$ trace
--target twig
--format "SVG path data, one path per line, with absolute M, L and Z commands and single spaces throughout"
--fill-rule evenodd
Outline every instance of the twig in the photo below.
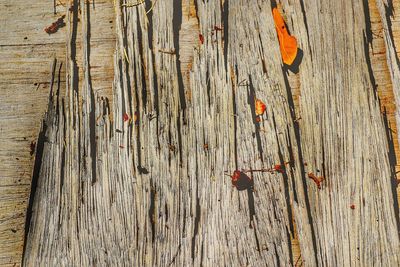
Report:
M 122 7 L 134 7 L 142 4 L 146 1 L 145 0 L 142 0 L 138 1 L 134 3 L 129 3 L 121 4 Z
M 176 54 L 175 50 L 174 49 L 170 50 L 171 51 L 159 49 L 158 51 L 162 53 L 169 54 L 173 55 Z
M 250 85 L 246 82 L 249 82 L 245 79 L 243 80 L 237 84 L 239 85 L 237 86 L 248 86 Z M 244 83 L 245 82 L 247 83 Z
M 130 60 L 129 60 L 125 47 L 124 49 L 124 54 L 126 59 L 129 64 L 130 64 Z

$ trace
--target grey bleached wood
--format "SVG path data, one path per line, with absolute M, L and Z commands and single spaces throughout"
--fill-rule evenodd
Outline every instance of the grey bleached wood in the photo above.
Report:
M 290 200 L 292 196 L 293 181 L 302 181 L 294 132 L 274 29 L 268 5 L 246 9 L 239 2 L 232 2 L 223 10 L 220 3 L 197 3 L 197 13 L 204 44 L 197 43 L 192 49 L 192 56 L 180 55 L 179 33 L 182 26 L 179 21 L 180 7 L 172 2 L 159 1 L 147 16 L 148 4 L 132 8 L 118 8 L 122 4 L 117 0 L 116 16 L 117 38 L 112 111 L 104 98 L 92 102 L 89 63 L 87 6 L 82 2 L 80 6 L 83 42 L 83 86 L 78 90 L 74 46 L 75 11 L 67 16 L 69 31 L 67 89 L 64 104 L 50 105 L 46 121 L 46 136 L 54 146 L 46 145 L 33 208 L 33 213 L 24 258 L 25 265 L 62 264 L 91 265 L 95 264 L 144 266 L 192 265 L 292 265 L 291 237 L 292 233 Z M 255 52 L 254 56 L 234 54 L 240 45 L 235 36 L 244 36 L 241 26 L 247 18 L 249 10 L 269 14 L 269 23 L 258 20 L 253 21 L 268 29 L 263 40 L 276 46 L 272 55 L 257 52 L 263 46 L 256 31 L 247 41 L 256 45 L 249 50 Z M 223 175 L 237 169 L 267 168 L 290 160 L 286 174 L 274 173 L 254 173 L 256 192 L 248 191 L 239 192 L 230 185 L 230 179 Z M 255 96 L 268 103 L 267 115 L 260 124 L 255 122 L 254 109 Z M 240 19 L 230 21 L 223 32 L 213 32 L 214 25 L 223 25 L 222 12 L 241 12 Z M 268 76 L 263 72 L 262 62 L 263 57 L 270 57 Z M 253 81 L 249 86 L 239 86 L 241 78 Z M 189 71 L 188 83 L 181 76 Z M 43 218 L 55 218 L 44 225 Z M 250 23 L 244 29 L 251 32 L 253 27 Z M 128 115 L 133 121 L 124 121 L 124 114 Z M 95 127 L 90 121 L 95 111 Z
M 180 36 L 191 23 L 190 19 L 179 19 L 185 6 L 195 4 L 189 1 L 181 6 L 177 1 L 158 1 L 149 14 L 150 2 L 133 7 L 121 7 L 121 2 L 116 0 L 116 51 L 114 59 L 113 101 L 95 94 L 90 83 L 89 6 L 80 2 L 83 51 L 83 77 L 77 77 L 74 38 L 78 12 L 68 14 L 67 85 L 64 99 L 60 95 L 61 88 L 53 89 L 47 113 L 43 157 L 32 209 L 32 217 L 25 249 L 24 266 L 56 265 L 109 266 L 266 266 L 293 265 L 290 240 L 293 233 L 292 216 L 296 222 L 304 265 L 398 265 L 398 235 L 390 181 L 392 175 L 389 162 L 387 138 L 367 66 L 363 35 L 365 21 L 363 16 L 352 16 L 352 10 L 363 10 L 362 1 L 314 2 L 282 1 L 289 27 L 298 39 L 305 56 L 300 67 L 301 109 L 300 131 L 296 130 L 290 88 L 287 83 L 287 69 L 282 67 L 269 1 L 226 1 L 196 1 L 195 13 L 204 42 L 182 42 Z M 256 191 L 238 191 L 230 186 L 230 178 L 223 175 L 237 169 L 254 169 L 267 168 L 288 162 L 285 173 L 253 173 Z M 254 109 L 255 96 L 267 103 L 267 111 L 260 123 L 255 122 Z M 320 172 L 327 178 L 319 191 L 311 180 L 304 177 L 304 167 L 307 172 Z M 223 25 L 223 31 L 213 31 L 215 25 Z M 124 120 L 124 113 L 132 120 Z M 301 140 L 302 155 L 298 145 Z
M 0 266 L 9 267 L 20 266 L 22 255 L 25 234 L 24 229 L 27 204 L 31 187 L 32 172 L 35 161 L 35 154 L 30 155 L 30 144 L 37 141 L 42 119 L 48 103 L 50 67 L 52 59 L 56 57 L 65 63 L 66 49 L 66 35 L 67 27 L 62 27 L 54 34 L 49 35 L 43 29 L 66 13 L 65 4 L 66 0 L 56 0 L 58 14 L 53 14 L 53 1 L 45 0 L 35 1 L 34 5 L 29 5 L 23 0 L 9 1 L 0 1 L 0 69 L 0 133 Z M 90 19 L 91 23 L 90 39 L 91 61 L 91 80 L 94 90 L 104 95 L 110 95 L 112 90 L 110 85 L 113 79 L 114 73 L 112 64 L 103 64 L 112 61 L 115 48 L 114 26 L 113 19 L 115 17 L 112 0 L 95 0 L 95 9 L 91 9 Z M 76 42 L 78 58 L 78 69 L 82 72 L 81 28 L 79 24 L 77 31 L 79 32 Z M 61 82 L 63 94 L 65 90 L 65 75 L 63 72 Z M 61 68 L 64 73 L 66 68 Z
M 389 161 L 389 147 L 376 93 L 373 74 L 370 66 L 368 49 L 371 38 L 367 35 L 366 20 L 369 4 L 365 1 L 285 1 L 285 11 L 294 18 L 293 24 L 295 36 L 299 36 L 300 44 L 304 52 L 304 58 L 301 66 L 300 77 L 301 142 L 304 161 L 308 163 L 306 170 L 325 177 L 321 190 L 317 189 L 310 178 L 307 182 L 313 223 L 316 239 L 316 250 L 317 262 L 329 266 L 399 266 L 398 208 L 394 206 L 394 198 L 392 184 L 395 177 L 393 169 Z

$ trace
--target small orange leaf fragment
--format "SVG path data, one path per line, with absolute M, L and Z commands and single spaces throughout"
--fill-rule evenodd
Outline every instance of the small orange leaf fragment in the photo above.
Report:
M 283 62 L 288 65 L 291 65 L 294 61 L 297 55 L 298 48 L 297 47 L 297 42 L 296 38 L 290 35 L 287 30 L 284 19 L 283 18 L 276 7 L 272 11 L 275 24 L 276 31 L 277 31 L 280 48 L 280 50 Z
M 264 115 L 262 114 L 265 112 L 266 108 L 266 106 L 261 100 L 257 99 L 256 98 L 255 106 L 255 110 L 256 116 Z
M 281 164 L 278 164 L 274 166 L 273 170 L 281 173 L 284 173 L 284 169 L 283 169 Z

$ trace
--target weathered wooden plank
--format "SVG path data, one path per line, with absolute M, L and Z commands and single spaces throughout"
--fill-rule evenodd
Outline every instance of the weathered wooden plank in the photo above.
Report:
M 393 88 L 395 102 L 397 107 L 400 107 L 400 94 L 399 90 L 400 86 L 400 63 L 398 54 L 396 52 L 396 46 L 393 31 L 396 27 L 392 27 L 391 16 L 393 16 L 394 10 L 392 1 L 376 0 L 376 4 L 381 18 L 382 26 L 382 35 L 384 36 L 386 52 L 387 63 L 389 71 L 391 77 L 391 81 Z M 397 126 L 399 129 L 400 121 L 400 113 L 399 109 L 397 109 L 395 114 Z M 397 139 L 400 140 L 400 133 L 397 134 Z
M 61 153 L 66 162 L 54 168 L 41 167 L 39 189 L 35 195 L 35 203 L 25 257 L 25 264 L 33 265 L 71 263 L 92 265 L 100 262 L 108 264 L 129 263 L 136 265 L 201 264 L 207 265 L 274 264 L 292 264 L 290 236 L 291 232 L 289 187 L 302 185 L 299 160 L 294 161 L 297 152 L 293 127 L 281 68 L 275 32 L 268 5 L 254 9 L 244 7 L 238 2 L 222 8 L 219 3 L 197 3 L 197 13 L 204 44 L 198 43 L 193 51 L 192 69 L 182 68 L 191 59 L 183 54 L 181 62 L 178 33 L 182 26 L 179 20 L 180 7 L 172 2 L 161 2 L 154 6 L 150 17 L 146 15 L 146 9 L 123 7 L 116 1 L 117 51 L 115 58 L 115 75 L 112 125 L 106 115 L 102 126 L 94 128 L 86 119 L 91 109 L 88 73 L 84 74 L 86 80 L 82 93 L 83 110 L 76 105 L 79 101 L 74 84 L 74 58 L 70 58 L 65 116 L 66 126 L 54 124 L 65 119 L 63 113 L 49 112 L 47 136 L 66 131 L 65 150 L 61 141 L 55 147 L 46 146 L 43 166 L 52 165 L 54 153 Z M 257 67 L 250 67 L 255 59 L 245 54 L 235 54 L 243 39 L 234 36 L 245 36 L 240 26 L 251 12 L 269 13 L 269 24 L 259 20 L 253 22 L 268 27 L 264 42 L 275 43 L 274 54 L 260 54 L 256 57 Z M 225 172 L 232 173 L 234 169 L 264 168 L 291 161 L 286 173 L 254 174 L 256 193 L 249 190 L 238 193 L 224 177 Z M 261 133 L 261 126 L 254 118 L 254 96 L 270 102 Z M 104 148 L 102 161 L 88 157 L 90 132 L 105 133 L 110 129 L 112 134 L 99 134 L 96 147 Z M 233 36 L 232 41 L 213 29 L 215 25 L 222 25 L 222 12 L 241 12 L 239 19 L 226 24 L 224 34 Z M 63 177 L 59 189 L 52 192 L 57 208 L 49 208 L 46 193 L 43 188 L 54 183 L 54 177 Z M 262 62 L 263 56 L 271 59 L 268 77 L 263 71 Z M 91 160 L 96 160 L 96 179 L 89 181 L 92 164 L 87 164 Z M 248 39 L 249 44 L 262 46 L 258 33 Z M 38 216 L 60 218 L 58 222 L 43 223 Z M 79 251 L 69 248 L 62 236 L 70 232 L 70 246 L 80 247 Z M 240 88 L 240 79 L 245 77 L 255 84 Z M 138 119 L 130 125 L 124 118 L 125 114 Z M 184 83 L 182 73 L 190 71 L 189 82 Z M 69 16 L 70 29 L 74 29 L 75 18 Z M 112 193 L 105 196 L 102 191 L 108 187 Z M 310 234 L 310 229 L 303 225 L 304 232 Z M 88 10 L 81 6 L 83 17 Z M 113 241 L 121 235 L 120 244 Z M 257 51 L 257 46 L 247 51 Z M 102 117 L 99 109 L 95 114 Z M 90 221 L 102 223 L 92 225 Z M 267 203 L 273 203 L 268 209 Z
M 304 58 L 297 77 L 283 73 L 280 68 L 280 58 L 268 1 L 259 1 L 258 5 L 244 1 L 225 1 L 221 3 L 183 2 L 181 7 L 172 1 L 165 3 L 147 2 L 138 6 L 116 10 L 119 39 L 114 64 L 105 64 L 114 49 L 114 40 L 100 35 L 111 32 L 105 29 L 113 18 L 112 3 L 95 2 L 95 10 L 81 2 L 77 32 L 75 59 L 68 52 L 66 115 L 50 113 L 48 135 L 56 143 L 45 143 L 44 179 L 38 188 L 32 235 L 27 255 L 39 255 L 37 262 L 59 264 L 75 263 L 85 265 L 128 262 L 135 258 L 135 265 L 232 264 L 271 265 L 290 261 L 290 205 L 292 205 L 305 265 L 350 263 L 357 265 L 354 240 L 365 236 L 354 222 L 361 221 L 365 226 L 364 213 L 349 215 L 358 211 L 380 212 L 386 216 L 382 225 L 390 225 L 394 218 L 390 179 L 387 142 L 378 103 L 372 95 L 374 82 L 365 66 L 371 66 L 379 95 L 391 121 L 394 107 L 389 105 L 391 88 L 384 56 L 376 60 L 386 50 L 375 43 L 378 37 L 373 36 L 372 63 L 364 61 L 368 57 L 364 51 L 362 30 L 369 31 L 363 19 L 350 15 L 352 9 L 359 14 L 363 8 L 361 0 L 353 3 L 322 3 L 283 1 L 283 6 L 290 29 L 301 41 Z M 292 152 L 295 159 L 288 175 L 261 173 L 254 174 L 257 191 L 251 195 L 231 189 L 223 171 L 231 172 L 237 168 L 270 167 L 274 164 L 286 160 Z M 336 157 L 335 146 L 328 140 L 338 140 L 336 134 L 344 122 L 357 122 L 346 130 L 359 132 L 354 148 L 347 145 L 347 139 L 339 139 L 347 156 L 368 154 L 379 168 L 379 190 L 372 186 L 370 174 L 374 165 L 364 166 L 359 158 L 349 161 Z M 302 174 L 302 161 L 297 152 L 298 135 L 291 125 L 299 115 L 303 152 L 307 163 L 306 170 L 314 172 L 324 162 L 328 181 L 321 191 L 316 192 L 315 185 Z M 361 179 L 351 175 L 363 169 L 363 192 L 378 192 L 365 207 L 356 202 L 355 211 L 349 210 L 352 194 L 344 190 L 343 176 L 350 187 Z M 318 126 L 311 124 L 313 114 L 333 114 L 334 107 L 327 96 L 333 92 L 339 101 L 337 106 L 348 107 L 339 117 L 317 117 L 318 125 L 324 125 L 323 131 L 317 132 Z M 254 94 L 267 103 L 267 118 L 259 124 L 254 123 L 251 105 Z M 29 187 L 12 186 L 7 185 L 2 203 L 12 206 L 12 195 L 25 194 Z M 388 254 L 374 255 L 374 246 L 365 240 L 364 252 L 370 251 L 376 262 L 396 262 Z M 90 57 L 85 56 L 85 15 L 90 11 Z M 10 163 L 9 153 L 4 150 L 8 168 L 7 181 L 17 181 L 13 170 L 16 163 Z M 247 200 L 253 195 L 256 214 L 251 230 L 247 224 L 251 213 Z M 343 59 L 338 51 L 345 51 L 353 61 L 339 70 L 333 67 Z M 12 77 L 16 68 L 12 66 L 4 72 L 7 81 L 15 80 L 17 89 L 21 79 Z M 115 71 L 113 106 L 103 96 L 111 94 L 110 80 L 113 76 Z M 46 82 L 36 114 L 41 112 L 50 83 Z M 307 213 L 307 195 L 311 201 L 313 223 L 310 229 Z M 134 117 L 138 116 L 138 125 L 129 125 L 123 119 L 124 114 Z M 7 225 L 18 219 L 18 213 L 8 213 L 5 209 Z M 50 192 L 59 208 L 53 209 L 45 199 Z M 382 208 L 371 209 L 378 199 L 390 201 Z M 359 94 L 356 101 L 339 94 L 343 91 Z M 332 205 L 328 205 L 329 197 L 322 195 L 330 188 L 338 188 L 331 193 Z M 362 134 L 369 131 L 380 137 L 373 141 Z M 285 76 L 289 76 L 291 94 L 286 92 Z M 237 86 L 244 79 L 251 81 L 251 86 Z M 360 260 L 366 265 L 371 256 L 363 254 Z M 40 247 L 34 246 L 40 237 L 47 241 Z M 197 39 L 200 32 L 206 41 L 202 46 Z M 16 40 L 24 33 L 19 31 L 9 39 Z M 346 229 L 356 229 L 349 237 L 344 236 Z M 352 109 L 361 111 L 358 116 L 350 116 Z M 44 217 L 55 218 L 44 224 L 40 220 Z M 396 250 L 396 234 L 394 234 L 392 253 Z M 212 31 L 215 25 L 222 26 L 223 31 Z M 24 69 L 34 75 L 37 67 Z M 296 106 L 299 89 L 301 110 Z M 277 214 L 279 221 L 266 224 Z M 15 103 L 7 96 L 7 108 Z M 18 128 L 3 130 L 6 136 Z M 68 243 L 57 238 L 69 235 Z M 396 32 L 396 19 L 392 19 L 392 28 Z M 72 72 L 75 60 L 79 73 Z M 146 16 L 145 12 L 155 3 L 153 10 Z M 308 194 L 302 194 L 305 180 Z M 347 222 L 345 227 L 331 220 Z M 347 36 L 346 42 L 333 38 Z M 93 112 L 98 126 L 93 128 Z M 319 223 L 331 214 L 333 219 Z M 97 140 L 96 149 L 92 149 L 93 139 Z M 320 72 L 322 76 L 317 79 L 312 74 Z M 49 70 L 45 70 L 37 72 L 45 76 Z M 308 137 L 313 137 L 316 142 L 310 144 Z M 62 171 L 56 166 L 70 166 Z M 48 58 L 44 47 L 41 56 Z M 357 47 L 348 51 L 349 43 Z M 29 51 L 21 50 L 20 55 L 26 55 Z M 56 218 L 63 222 L 59 229 Z M 343 6 L 349 13 L 340 13 Z M 267 75 L 263 71 L 263 63 L 267 68 Z M 346 83 L 336 83 L 341 77 Z M 335 50 L 330 50 L 331 43 L 335 44 Z M 144 229 L 137 221 L 145 222 Z M 65 135 L 65 149 L 61 141 Z M 63 177 L 61 182 L 52 177 Z M 30 54 L 36 60 L 39 54 Z M 85 158 L 89 155 L 95 164 Z M 26 261 L 33 266 L 36 261 Z M 65 128 L 65 132 L 55 130 Z
M 63 60 L 66 53 L 65 46 L 65 27 L 60 29 L 57 33 L 49 35 L 42 30 L 67 12 L 64 6 L 57 2 L 57 14 L 53 14 L 53 1 L 39 1 L 29 7 L 25 1 L 0 1 L 1 11 L 0 19 L 2 26 L 0 30 L 0 75 L 2 79 L 0 83 L 1 98 L 0 115 L 0 203 L 1 210 L 0 215 L 0 266 L 14 266 L 20 264 L 23 250 L 25 214 L 29 197 L 31 179 L 35 157 L 30 155 L 30 144 L 37 141 L 43 114 L 46 108 L 49 94 L 49 84 L 50 66 L 53 56 Z M 111 95 L 111 82 L 113 78 L 113 65 L 104 63 L 111 60 L 115 49 L 113 4 L 109 1 L 96 1 L 96 8 L 92 9 L 91 18 L 92 23 L 91 42 L 91 67 L 92 81 L 94 90 L 104 95 Z M 61 88 L 65 88 L 65 68 L 62 68 Z M 77 43 L 78 52 L 80 48 L 80 39 Z M 78 67 L 82 61 L 78 56 Z
M 284 7 L 294 11 L 294 32 L 299 34 L 299 38 L 305 54 L 300 73 L 301 95 L 300 101 L 301 119 L 300 125 L 303 157 L 308 164 L 306 170 L 325 177 L 322 190 L 317 190 L 311 179 L 307 182 L 316 241 L 316 253 L 318 262 L 331 266 L 340 265 L 398 265 L 398 228 L 396 220 L 398 213 L 394 205 L 392 182 L 394 178 L 394 172 L 388 158 L 389 148 L 382 116 L 380 112 L 375 90 L 373 72 L 368 69 L 369 63 L 368 45 L 370 40 L 367 34 L 365 14 L 359 11 L 368 10 L 367 3 L 360 1 L 337 1 L 333 2 L 315 1 L 300 3 L 296 1 L 288 1 L 292 6 Z M 307 16 L 303 20 L 301 16 L 304 12 Z

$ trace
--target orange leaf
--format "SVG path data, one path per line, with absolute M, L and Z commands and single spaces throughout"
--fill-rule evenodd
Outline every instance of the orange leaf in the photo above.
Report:
M 288 65 L 291 65 L 294 61 L 297 55 L 298 48 L 297 47 L 297 41 L 295 37 L 291 36 L 288 32 L 283 18 L 276 7 L 272 10 L 273 14 L 273 18 L 275 23 L 276 32 L 277 31 L 280 48 L 280 50 L 283 62 Z
M 261 100 L 257 99 L 256 98 L 255 106 L 255 110 L 256 116 L 263 115 L 264 111 L 265 113 L 266 107 L 266 106 Z

